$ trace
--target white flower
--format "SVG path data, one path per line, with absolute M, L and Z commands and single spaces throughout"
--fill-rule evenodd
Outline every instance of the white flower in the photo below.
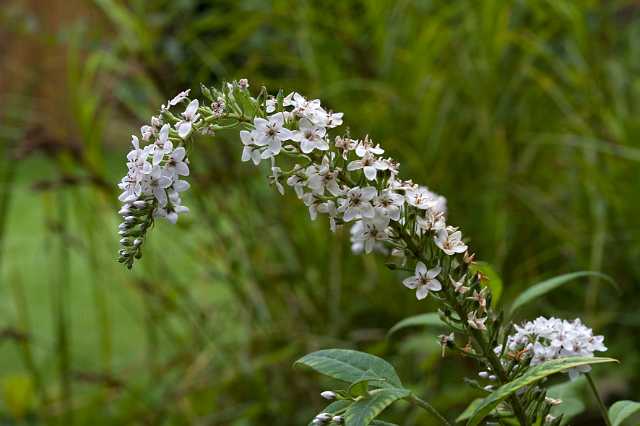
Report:
M 171 153 L 169 158 L 165 166 L 168 175 L 174 178 L 179 175 L 184 176 L 188 176 L 190 172 L 189 169 L 188 164 L 185 160 L 186 155 L 186 151 L 184 147 L 178 147 Z
M 325 140 L 326 130 L 324 127 L 319 127 L 306 118 L 302 118 L 299 122 L 299 129 L 293 135 L 292 139 L 300 143 L 300 148 L 303 153 L 307 154 L 311 152 L 315 149 L 325 151 L 329 149 L 329 143 Z
M 487 319 L 487 317 L 483 317 L 483 318 L 478 317 L 476 312 L 475 311 L 468 314 L 468 318 L 467 322 L 471 327 L 476 329 L 479 330 L 486 330 L 486 326 L 485 323 Z
M 152 136 L 154 135 L 155 131 L 155 129 L 151 126 L 149 125 L 145 125 L 141 127 L 140 131 L 142 136 L 142 140 L 147 141 L 149 141 Z
M 193 124 L 197 122 L 201 115 L 198 112 L 199 105 L 199 101 L 196 99 L 189 103 L 182 115 L 184 119 L 177 123 L 176 128 L 181 139 L 186 139 L 192 131 Z
M 397 221 L 400 219 L 401 208 L 404 204 L 404 197 L 401 195 L 396 193 L 389 189 L 385 189 L 378 194 L 373 200 L 373 204 L 377 212 L 381 213 L 392 220 Z
M 250 85 L 248 79 L 244 78 L 240 78 L 242 79 L 238 80 L 238 87 L 245 90 L 249 88 Z
M 318 194 L 324 195 L 326 188 L 332 195 L 337 196 L 342 193 L 338 184 L 337 179 L 339 172 L 338 170 L 331 170 L 330 162 L 329 158 L 325 155 L 320 166 L 310 166 L 307 170 L 308 184 L 307 182 L 308 187 Z
M 353 151 L 356 146 L 356 141 L 347 137 L 336 136 L 334 140 L 334 144 L 337 149 L 342 152 L 342 156 L 346 161 L 348 158 L 349 152 Z
M 416 226 L 420 232 L 438 231 L 446 228 L 445 217 L 445 213 L 435 208 L 430 208 L 424 211 L 424 216 L 416 216 Z
M 429 209 L 433 209 L 439 206 L 441 202 L 438 195 L 432 192 L 427 188 L 423 186 L 419 186 L 419 187 L 406 190 L 405 196 L 408 204 L 423 210 Z
M 416 289 L 416 296 L 418 300 L 422 300 L 428 296 L 429 291 L 433 291 L 436 292 L 441 290 L 442 286 L 440 282 L 436 278 L 441 271 L 440 265 L 429 270 L 423 262 L 417 262 L 415 270 L 415 275 L 407 278 L 403 281 L 403 285 L 411 289 Z
M 367 253 L 371 253 L 375 247 L 376 244 L 381 241 L 385 241 L 388 239 L 388 235 L 386 231 L 389 221 L 388 217 L 381 215 L 376 215 L 374 218 L 362 220 L 362 226 L 357 229 L 352 235 L 352 242 L 359 242 L 363 243 L 364 251 Z
M 574 356 L 593 356 L 595 352 L 603 352 L 607 350 L 603 336 L 594 336 L 592 330 L 584 325 L 578 318 L 572 322 L 555 318 L 540 317 L 533 321 L 527 322 L 521 326 L 515 325 L 515 333 L 509 336 L 506 344 L 509 351 L 515 351 L 526 350 L 531 356 L 531 365 L 537 365 L 552 359 Z M 568 370 L 570 378 L 574 379 L 582 372 L 590 372 L 590 366 L 586 365 Z M 494 351 L 499 350 L 495 347 Z
M 158 138 L 154 144 L 149 147 L 153 149 L 153 160 L 152 162 L 154 166 L 158 165 L 164 158 L 164 156 L 172 152 L 173 148 L 173 144 L 169 139 L 170 125 L 165 123 L 159 131 Z
M 258 135 L 254 130 L 250 132 L 246 130 L 242 130 L 240 133 L 240 138 L 244 146 L 241 159 L 244 162 L 252 160 L 255 165 L 259 164 L 262 158 L 261 156 L 261 152 L 257 143 L 257 139 Z
M 365 152 L 364 156 L 359 160 L 355 160 L 349 163 L 346 170 L 353 171 L 363 169 L 365 177 L 369 180 L 376 180 L 378 170 L 386 170 L 388 167 L 388 163 L 377 158 L 369 152 Z
M 293 134 L 290 130 L 284 127 L 284 114 L 275 114 L 265 119 L 257 116 L 254 121 L 257 143 L 259 145 L 267 145 L 268 149 L 263 152 L 262 157 L 265 158 L 269 158 L 279 154 L 282 146 L 282 142 L 291 139 Z
M 378 145 L 374 146 L 372 141 L 366 136 L 364 140 L 358 142 L 355 149 L 356 153 L 359 157 L 363 157 L 367 154 L 374 155 L 380 155 L 384 153 L 384 150 Z
M 309 101 L 297 92 L 292 92 L 283 99 L 283 106 L 288 107 L 293 107 L 293 113 L 298 116 L 308 118 L 315 122 L 316 116 L 319 111 L 324 112 L 321 107 L 320 100 L 317 99 Z
M 282 171 L 280 167 L 275 166 L 275 163 L 272 157 L 272 165 L 271 169 L 272 171 L 272 175 L 268 177 L 272 184 L 274 184 L 281 195 L 284 195 L 284 188 L 280 181 L 280 176 L 282 175 Z
M 182 202 L 180 198 L 179 193 L 175 191 L 169 190 L 168 195 L 169 203 L 163 207 L 158 206 L 154 211 L 154 217 L 159 218 L 163 218 L 173 224 L 177 222 L 179 214 L 183 213 L 187 213 L 189 209 L 181 204 Z
M 151 177 L 149 184 L 149 189 L 158 202 L 158 203 L 162 208 L 166 205 L 168 200 L 167 197 L 166 189 L 172 185 L 172 180 L 168 177 L 160 174 L 156 177 Z
M 296 194 L 300 199 L 304 193 L 304 188 L 307 183 L 307 178 L 303 175 L 302 168 L 297 164 L 296 164 L 292 175 L 286 181 L 289 186 L 293 187 Z
M 181 92 L 176 95 L 173 99 L 169 101 L 169 106 L 174 106 L 181 102 L 187 98 L 190 92 L 190 88 L 186 90 Z
M 343 124 L 343 113 L 341 112 L 336 113 L 330 112 L 332 111 L 327 112 L 323 110 L 317 110 L 314 122 L 320 126 L 328 128 L 333 128 L 338 127 Z
M 450 280 L 456 292 L 461 294 L 465 294 L 470 288 L 464 285 L 464 277 L 460 280 L 458 281 L 454 280 L 450 275 Z
M 276 107 L 277 105 L 277 101 L 275 97 L 271 97 L 267 98 L 265 103 L 266 107 L 266 113 L 270 114 L 274 112 L 275 112 Z
M 377 191 L 375 187 L 366 187 L 362 188 L 358 187 L 350 188 L 344 198 L 340 199 L 340 206 L 338 210 L 343 214 L 343 221 L 348 222 L 354 219 L 366 218 L 370 218 L 374 217 L 375 211 L 371 201 L 377 194 Z
M 455 228 L 449 227 L 445 229 L 440 229 L 434 237 L 435 244 L 447 255 L 452 255 L 456 253 L 463 253 L 467 250 L 468 246 L 461 240 L 462 236 L 460 231 Z

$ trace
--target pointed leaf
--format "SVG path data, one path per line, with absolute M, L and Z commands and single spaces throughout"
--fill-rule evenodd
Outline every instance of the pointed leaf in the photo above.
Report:
M 350 406 L 345 415 L 346 426 L 366 426 L 386 408 L 397 400 L 405 398 L 411 394 L 410 390 L 395 388 L 385 388 L 371 391 L 369 397 L 357 401 Z
M 483 400 L 482 398 L 478 398 L 473 400 L 461 414 L 456 418 L 456 422 L 461 422 L 461 421 L 469 419 L 479 406 L 482 402 Z
M 611 362 L 618 362 L 615 359 L 603 357 L 566 357 L 552 360 L 528 369 L 523 375 L 512 381 L 501 386 L 484 399 L 482 403 L 478 406 L 467 424 L 470 426 L 478 425 L 497 405 L 520 389 L 530 385 L 548 376 L 565 370 L 583 365 Z
M 369 424 L 372 426 L 399 426 L 396 424 L 384 421 L 378 420 L 374 420 Z
M 347 383 L 353 383 L 365 376 L 370 377 L 370 380 L 377 379 L 371 386 L 382 387 L 392 387 L 401 388 L 402 384 L 394 368 L 387 362 L 379 357 L 358 351 L 341 349 L 328 349 L 314 352 L 303 357 L 296 361 L 294 365 L 304 365 L 322 374 Z
M 628 418 L 636 413 L 640 413 L 640 402 L 633 401 L 629 400 L 625 400 L 614 403 L 609 409 L 609 417 L 612 423 L 612 426 L 619 426 Z
M 566 425 L 572 418 L 581 413 L 587 408 L 581 398 L 580 394 L 586 383 L 585 377 L 582 375 L 574 380 L 552 386 L 547 389 L 547 397 L 563 400 L 561 404 L 551 408 L 551 414 L 556 417 L 563 415 L 560 425 Z
M 591 271 L 580 271 L 557 276 L 536 284 L 530 287 L 516 298 L 512 304 L 510 310 L 510 316 L 518 309 L 524 305 L 561 286 L 573 280 L 587 276 L 592 276 L 599 277 L 617 288 L 615 281 L 610 277 L 602 273 Z
M 406 318 L 402 320 L 396 324 L 389 330 L 388 335 L 389 336 L 400 330 L 408 327 L 421 326 L 428 326 L 441 328 L 445 328 L 446 324 L 440 319 L 438 313 L 426 313 Z

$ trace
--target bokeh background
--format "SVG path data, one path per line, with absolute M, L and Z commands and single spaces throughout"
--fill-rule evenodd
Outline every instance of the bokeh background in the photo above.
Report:
M 293 361 L 309 351 L 326 347 L 351 347 L 381 355 L 395 364 L 405 382 L 453 419 L 479 393 L 461 380 L 474 375 L 473 363 L 453 357 L 442 359 L 433 329 L 414 329 L 386 338 L 387 329 L 406 316 L 435 310 L 431 302 L 418 303 L 380 258 L 351 256 L 347 231 L 332 235 L 323 222 L 310 222 L 305 207 L 292 195 L 282 197 L 266 184 L 265 171 L 241 163 L 238 138 L 223 134 L 201 142 L 192 157 L 192 190 L 185 200 L 192 210 L 176 227 L 159 222 L 145 247 L 145 257 L 130 273 L 117 263 L 117 181 L 123 173 L 130 137 L 166 100 L 181 90 L 246 76 L 253 87 L 301 91 L 344 113 L 353 135 L 369 134 L 402 163 L 403 173 L 448 197 L 451 222 L 460 225 L 477 253 L 500 275 L 505 305 L 528 286 L 553 275 L 580 270 L 601 271 L 616 279 L 620 292 L 594 278 L 575 281 L 528 308 L 519 319 L 545 315 L 582 318 L 606 339 L 610 355 L 623 361 L 620 365 L 594 369 L 606 401 L 639 398 L 640 354 L 640 2 L 607 0 L 421 0 L 381 1 L 227 0 L 2 0 L 0 7 L 0 424 L 101 424 L 304 425 L 323 405 L 318 395 L 328 384 L 312 373 L 292 369 Z M 430 425 L 431 418 L 401 404 L 382 416 L 401 425 Z M 574 424 L 600 424 L 594 411 L 588 408 Z M 585 405 L 595 406 L 585 392 Z

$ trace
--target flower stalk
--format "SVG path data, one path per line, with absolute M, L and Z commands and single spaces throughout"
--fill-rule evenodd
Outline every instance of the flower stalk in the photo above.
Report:
M 271 172 L 269 180 L 282 195 L 287 185 L 307 207 L 312 220 L 325 215 L 332 232 L 349 225 L 353 253 L 378 253 L 388 257 L 388 264 L 392 269 L 408 271 L 413 274 L 401 281 L 420 301 L 430 295 L 442 303 L 441 316 L 453 333 L 441 339 L 443 346 L 477 360 L 483 370 L 479 378 L 489 381 L 484 389 L 489 391 L 518 377 L 531 365 L 562 356 L 586 355 L 605 350 L 602 336 L 595 336 L 577 320 L 572 323 L 542 318 L 521 327 L 515 326 L 516 334 L 509 336 L 512 324 L 503 324 L 503 316 L 492 308 L 492 295 L 485 276 L 478 271 L 461 231 L 447 223 L 447 200 L 426 187 L 399 178 L 399 162 L 384 156 L 384 149 L 369 138 L 355 139 L 348 133 L 337 133 L 343 121 L 343 114 L 326 110 L 317 99 L 309 100 L 297 93 L 269 96 L 263 87 L 256 99 L 250 95 L 248 80 L 224 84 L 220 89 L 202 87 L 207 101 L 191 100 L 189 91 L 182 92 L 162 106 L 160 113 L 141 129 L 141 138 L 132 135 L 132 149 L 127 156 L 127 173 L 120 182 L 123 222 L 120 226 L 120 261 L 130 268 L 142 255 L 142 246 L 156 219 L 162 218 L 174 223 L 189 209 L 182 204 L 182 193 L 189 189 L 189 150 L 196 136 L 211 136 L 222 129 L 238 129 L 242 145 L 241 160 L 257 166 L 266 162 Z M 510 395 L 507 400 L 513 415 L 521 425 L 528 426 L 549 410 L 549 404 L 538 397 L 545 392 L 533 385 L 527 393 Z M 447 420 L 428 403 L 415 396 L 410 400 L 448 425 Z M 463 347 L 456 346 L 456 337 L 470 343 Z M 317 420 L 323 424 L 338 421 L 323 417 Z M 170 110 L 187 105 L 179 115 Z M 602 407 L 592 381 L 587 377 Z M 569 372 L 577 375 L 587 370 Z

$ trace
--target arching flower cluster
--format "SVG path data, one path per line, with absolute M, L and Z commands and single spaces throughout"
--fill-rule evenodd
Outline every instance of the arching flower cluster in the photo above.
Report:
M 517 354 L 532 365 L 538 365 L 552 359 L 575 356 L 594 356 L 594 352 L 603 352 L 607 350 L 604 344 L 604 337 L 600 335 L 594 335 L 592 329 L 584 325 L 579 318 L 572 321 L 551 318 L 539 317 L 533 321 L 527 322 L 520 326 L 515 325 L 515 333 L 507 337 L 506 346 L 507 356 L 513 357 Z M 590 371 L 591 367 L 587 365 L 568 370 L 570 377 L 574 380 L 580 373 Z M 494 348 L 497 354 L 504 353 L 501 345 Z
M 119 227 L 121 238 L 120 261 L 131 267 L 135 257 L 140 257 L 146 231 L 151 226 L 154 218 L 162 218 L 176 224 L 179 214 L 188 212 L 188 208 L 183 206 L 180 194 L 189 188 L 189 183 L 181 178 L 189 175 L 190 171 L 186 150 L 182 143 L 191 134 L 193 126 L 199 122 L 199 100 L 191 100 L 173 127 L 164 121 L 163 114 L 170 115 L 170 109 L 186 102 L 189 90 L 179 94 L 162 107 L 162 114 L 151 118 L 150 124 L 142 126 L 140 130 L 141 136 L 132 135 L 132 148 L 127 155 L 127 173 L 121 180 L 118 186 L 122 191 L 118 199 L 124 204 L 120 210 L 123 220 Z

